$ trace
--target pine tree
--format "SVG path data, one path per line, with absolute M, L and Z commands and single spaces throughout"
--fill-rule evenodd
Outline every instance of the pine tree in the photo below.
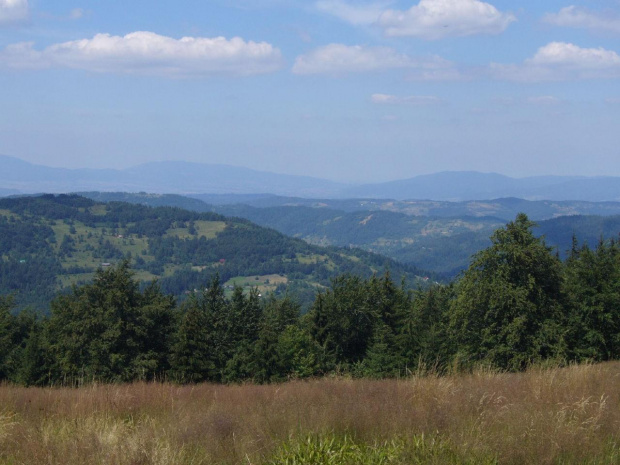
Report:
M 183 315 L 175 336 L 175 342 L 173 346 L 170 363 L 171 367 L 171 375 L 174 380 L 181 382 L 200 382 L 214 379 L 216 375 L 215 365 L 212 355 L 213 350 L 209 335 L 209 327 L 210 323 L 203 302 L 194 296 L 185 305 Z
M 594 360 L 610 360 L 620 358 L 620 248 L 615 241 L 606 242 L 600 241 L 595 251 L 585 245 L 573 251 L 566 263 L 566 290 L 568 297 L 568 308 L 570 315 L 569 336 L 573 357 L 579 360 L 587 359 Z
M 505 369 L 519 370 L 538 360 L 553 357 L 562 357 L 566 355 L 563 337 L 562 296 L 562 272 L 561 263 L 546 245 L 543 239 L 535 237 L 532 232 L 534 225 L 525 214 L 519 214 L 515 220 L 493 234 L 491 246 L 475 255 L 470 266 L 456 285 L 457 297 L 452 306 L 450 326 L 452 335 L 458 346 L 460 360 L 467 364 L 482 362 Z
M 136 379 L 151 378 L 164 372 L 168 340 L 172 327 L 169 323 L 173 317 L 174 303 L 171 298 L 164 297 L 155 285 L 141 293 L 130 269 L 128 261 L 123 261 L 116 267 L 98 271 L 92 284 L 72 288 L 72 293 L 58 296 L 51 304 L 52 313 L 48 327 L 50 347 L 56 366 L 51 368 L 65 380 L 76 382 L 82 380 L 128 381 Z
M 17 327 L 15 319 L 10 312 L 13 305 L 13 301 L 12 297 L 6 297 L 0 296 L 0 381 L 8 379 L 10 375 L 12 366 L 11 359 L 17 345 L 16 336 Z

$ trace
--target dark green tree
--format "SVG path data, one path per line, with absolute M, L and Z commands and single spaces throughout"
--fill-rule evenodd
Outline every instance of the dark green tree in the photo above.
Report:
M 570 314 L 569 337 L 573 356 L 578 360 L 588 359 L 600 361 L 620 358 L 620 248 L 615 241 L 606 242 L 601 240 L 595 251 L 585 245 L 579 249 L 574 242 L 570 256 L 566 262 L 566 289 L 568 297 L 568 310 Z
M 50 382 L 48 369 L 49 363 L 46 356 L 45 347 L 45 342 L 43 336 L 43 323 L 33 320 L 31 324 L 28 336 L 21 354 L 19 367 L 16 376 L 16 381 L 26 386 L 41 386 Z
M 260 330 L 258 339 L 255 345 L 255 351 L 256 369 L 253 375 L 253 379 L 260 382 L 276 381 L 286 379 L 287 374 L 287 369 L 284 365 L 281 357 L 283 349 L 279 347 L 280 335 L 290 326 L 295 326 L 298 322 L 300 311 L 299 305 L 290 298 L 277 299 L 272 295 L 267 300 L 264 307 Z
M 58 296 L 51 304 L 52 312 L 48 329 L 50 348 L 56 362 L 55 370 L 63 380 L 74 382 L 85 380 L 128 381 L 162 375 L 166 367 L 164 363 L 168 350 L 167 346 L 172 326 L 174 303 L 172 299 L 163 295 L 156 286 L 151 286 L 144 292 L 140 292 L 138 282 L 134 280 L 127 260 L 107 270 L 98 270 L 92 284 L 72 288 L 72 293 Z
M 503 369 L 520 370 L 539 360 L 554 357 L 566 356 L 563 334 L 562 293 L 562 264 L 546 245 L 544 239 L 535 237 L 532 232 L 534 225 L 525 214 L 519 214 L 515 221 L 496 231 L 491 237 L 492 245 L 474 256 L 471 264 L 456 286 L 456 297 L 452 306 L 450 326 L 452 336 L 458 347 L 458 356 L 461 362 L 468 364 L 483 362 Z
M 373 300 L 366 282 L 359 277 L 350 275 L 338 277 L 332 280 L 331 289 L 318 294 L 311 311 L 312 322 L 311 333 L 313 337 L 323 349 L 334 365 L 344 364 L 348 365 L 362 360 L 365 355 L 374 332 L 374 328 L 378 318 L 379 309 L 374 307 Z
M 12 297 L 0 296 L 0 381 L 8 379 L 12 371 L 14 354 L 18 344 L 17 337 L 17 323 L 15 318 L 10 311 L 13 305 L 13 301 Z
M 216 374 L 215 364 L 213 358 L 213 345 L 210 339 L 210 322 L 203 298 L 192 295 L 190 299 L 185 303 L 180 323 L 177 330 L 171 356 L 171 375 L 174 380 L 181 382 L 198 382 L 205 381 L 215 378 Z
M 441 286 L 437 285 L 425 290 L 420 289 L 414 292 L 410 309 L 403 320 L 399 332 L 399 343 L 402 347 L 408 370 L 414 371 L 420 369 L 425 370 L 429 369 L 438 370 L 445 369 L 456 351 L 448 334 L 448 324 L 451 304 L 454 297 L 454 286 Z

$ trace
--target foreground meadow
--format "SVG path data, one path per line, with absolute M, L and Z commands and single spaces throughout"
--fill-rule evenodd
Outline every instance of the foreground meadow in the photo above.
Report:
M 179 464 L 360 463 L 383 464 L 436 463 L 620 463 L 620 362 L 564 368 L 534 369 L 522 374 L 501 374 L 485 372 L 447 377 L 424 376 L 401 380 L 322 379 L 273 385 L 228 386 L 205 384 L 189 386 L 162 384 L 93 385 L 80 388 L 29 388 L 0 385 L 0 464 Z

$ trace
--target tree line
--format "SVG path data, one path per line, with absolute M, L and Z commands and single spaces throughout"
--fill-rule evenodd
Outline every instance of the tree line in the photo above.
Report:
M 50 317 L 40 318 L 26 312 L 11 314 L 11 297 L 0 297 L 0 379 L 27 385 L 74 384 L 91 381 L 124 382 L 136 380 L 169 380 L 183 383 L 204 382 L 271 382 L 337 373 L 363 377 L 387 377 L 406 376 L 422 367 L 440 372 L 471 369 L 481 365 L 514 372 L 548 360 L 558 363 L 620 359 L 620 245 L 615 240 L 599 242 L 594 248 L 574 242 L 564 262 L 539 238 L 532 234 L 533 223 L 523 213 L 491 236 L 492 245 L 474 256 L 468 269 L 454 283 L 413 290 L 385 275 L 366 278 L 349 274 L 334 278 L 328 288 L 318 290 L 310 311 L 301 316 L 299 304 L 289 297 L 259 296 L 257 289 L 245 294 L 238 286 L 227 296 L 217 275 L 205 288 L 193 293 L 180 306 L 155 283 L 142 289 L 134 278 L 128 260 L 111 269 L 99 270 L 93 283 L 73 287 L 72 291 L 52 299 Z

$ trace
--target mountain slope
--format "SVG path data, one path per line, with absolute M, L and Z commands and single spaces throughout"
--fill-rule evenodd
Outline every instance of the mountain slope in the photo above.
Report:
M 518 213 L 524 212 L 541 225 L 534 232 L 547 237 L 549 245 L 556 247 L 562 256 L 570 247 L 573 232 L 580 241 L 594 245 L 601 236 L 607 238 L 617 237 L 620 230 L 620 204 L 611 202 L 598 203 L 569 201 L 562 202 L 544 201 L 527 201 L 513 198 L 484 201 L 454 203 L 431 201 L 333 200 L 319 200 L 266 196 L 253 198 L 256 205 L 276 204 L 281 206 L 259 208 L 242 204 L 208 205 L 194 199 L 171 195 L 88 193 L 84 195 L 103 200 L 120 199 L 131 202 L 155 205 L 182 205 L 202 211 L 213 211 L 224 215 L 245 218 L 260 225 L 273 228 L 285 234 L 303 239 L 311 244 L 359 247 L 417 267 L 452 277 L 468 266 L 472 254 L 488 246 L 490 237 L 494 230 L 515 218 Z M 592 216 L 593 212 L 607 216 Z
M 331 277 L 346 273 L 368 276 L 390 270 L 397 279 L 407 273 L 411 284 L 415 284 L 415 275 L 425 274 L 410 266 L 403 265 L 384 257 L 359 250 L 318 247 L 242 219 L 228 218 L 215 213 L 200 213 L 169 207 L 154 208 L 119 202 L 105 204 L 75 195 L 45 196 L 0 199 L 0 294 L 16 292 L 20 309 L 30 304 L 42 310 L 53 293 L 66 286 L 92 279 L 97 268 L 126 259 L 130 260 L 139 278 L 144 281 L 158 279 L 164 290 L 179 296 L 205 285 L 213 274 L 218 273 L 224 282 L 257 285 L 264 291 L 296 290 L 300 295 L 312 298 L 317 287 L 328 285 Z

